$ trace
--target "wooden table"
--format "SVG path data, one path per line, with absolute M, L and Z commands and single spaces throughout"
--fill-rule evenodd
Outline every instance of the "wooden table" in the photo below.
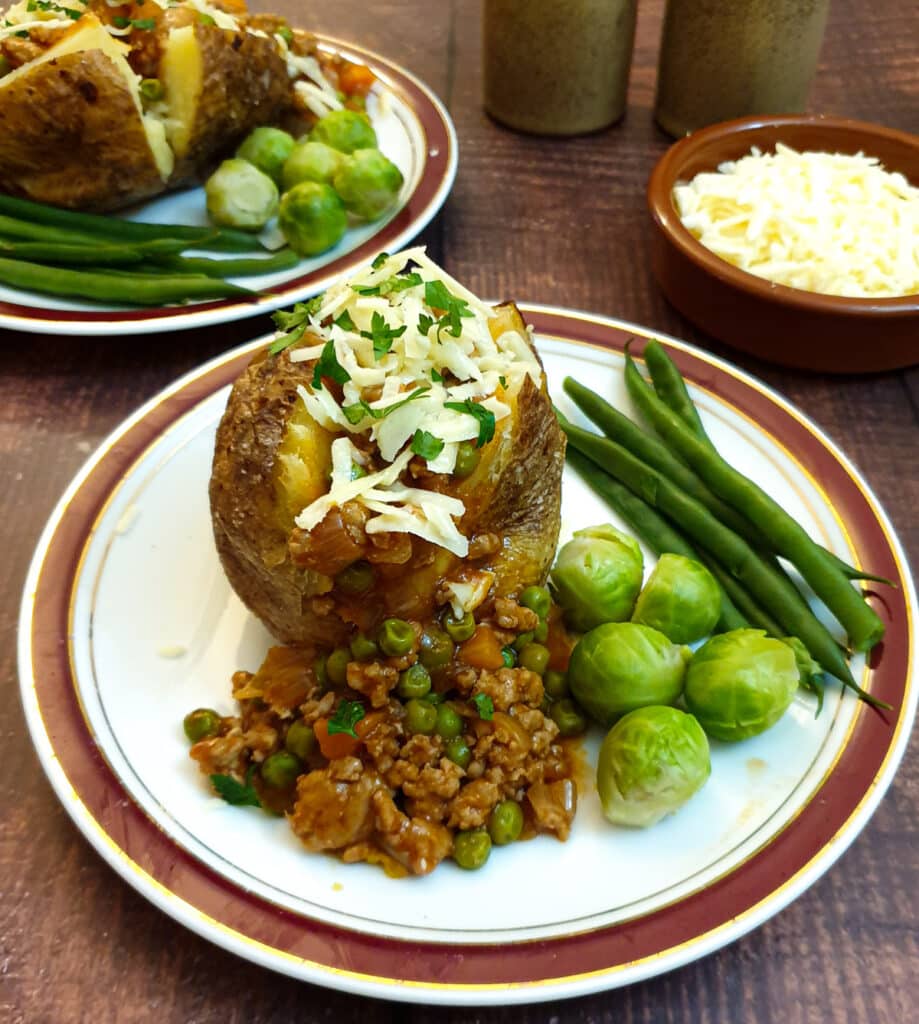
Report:
M 32 547 L 53 504 L 91 449 L 141 402 L 193 365 L 268 328 L 265 318 L 196 333 L 96 340 L 5 333 L 0 342 L 0 519 L 6 568 L 0 586 L 0 651 L 3 823 L 0 846 L 0 1019 L 15 1024 L 164 1022 L 407 1021 L 580 1021 L 797 1024 L 805 1022 L 904 1022 L 915 1019 L 919 971 L 919 759 L 914 743 L 887 797 L 860 838 L 824 879 L 757 932 L 700 962 L 631 988 L 569 1002 L 504 1010 L 442 1010 L 364 1001 L 274 975 L 217 949 L 158 912 L 117 877 L 81 838 L 49 788 L 30 745 L 16 690 L 15 633 L 21 587 Z M 650 168 L 668 143 L 650 121 L 661 3 L 642 3 L 627 119 L 599 136 L 564 142 L 521 137 L 491 124 L 480 109 L 479 6 L 470 0 L 341 0 L 313 7 L 311 27 L 376 50 L 409 68 L 441 95 L 455 120 L 462 155 L 453 195 L 423 238 L 433 256 L 479 294 L 575 307 L 646 324 L 721 352 L 778 388 L 817 421 L 854 459 L 887 508 L 914 564 L 919 560 L 919 370 L 855 379 L 787 372 L 729 352 L 699 334 L 663 301 L 650 275 L 643 187 Z M 910 0 L 835 0 L 811 109 L 873 120 L 919 134 L 919 8 Z M 301 6 L 293 0 L 272 4 L 298 21 Z

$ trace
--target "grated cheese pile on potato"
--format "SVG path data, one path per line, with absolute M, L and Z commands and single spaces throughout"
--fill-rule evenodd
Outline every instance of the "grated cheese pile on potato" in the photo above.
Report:
M 460 498 L 406 485 L 399 479 L 414 456 L 423 457 L 430 473 L 452 474 L 461 441 L 489 442 L 497 424 L 512 414 L 512 403 L 528 375 L 537 387 L 543 383 L 543 371 L 523 332 L 508 328 L 494 338 L 489 325 L 497 313 L 439 268 L 419 247 L 392 256 L 384 254 L 352 279 L 335 286 L 319 297 L 302 328 L 322 341 L 290 352 L 293 362 L 317 361 L 311 384 L 297 389 L 311 417 L 326 430 L 345 434 L 332 441 L 332 477 L 329 492 L 311 503 L 296 518 L 297 527 L 309 531 L 332 509 L 354 500 L 373 513 L 366 526 L 367 533 L 409 533 L 442 546 L 461 558 L 468 553 L 468 540 L 455 525 L 466 510 Z M 348 435 L 368 434 L 386 467 L 361 476 L 366 457 Z M 323 382 L 327 377 L 341 385 L 341 401 Z
M 773 154 L 754 149 L 742 159 L 721 164 L 717 172 L 697 174 L 690 182 L 677 184 L 672 193 L 681 221 L 704 246 L 729 263 L 775 283 L 823 294 L 863 298 L 885 298 L 919 293 L 919 189 L 911 185 L 902 174 L 887 172 L 874 157 L 813 152 L 798 152 L 780 143 Z

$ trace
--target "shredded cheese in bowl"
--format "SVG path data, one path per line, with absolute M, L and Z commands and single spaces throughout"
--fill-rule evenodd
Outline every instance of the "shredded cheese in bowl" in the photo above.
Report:
M 682 223 L 709 250 L 740 269 L 779 284 L 818 293 L 859 298 L 885 298 L 919 294 L 919 188 L 910 184 L 902 174 L 885 170 L 876 158 L 860 154 L 798 152 L 779 142 L 774 153 L 764 153 L 755 148 L 740 160 L 722 163 L 716 172 L 700 173 L 689 182 L 676 184 L 672 195 Z
M 527 377 L 541 387 L 544 373 L 526 335 L 516 330 L 492 331 L 496 313 L 429 259 L 421 247 L 393 255 L 383 254 L 361 271 L 290 313 L 275 315 L 281 331 L 271 350 L 290 348 L 291 361 L 314 363 L 310 383 L 297 388 L 311 419 L 338 436 L 331 445 L 332 468 L 330 490 L 303 509 L 294 521 L 302 530 L 313 530 L 332 509 L 353 501 L 370 513 L 366 533 L 409 533 L 438 545 L 463 559 L 470 547 L 457 525 L 467 509 L 458 497 L 411 485 L 405 473 L 412 458 L 423 459 L 430 474 L 452 474 L 462 442 L 472 442 L 481 447 L 494 437 L 496 426 L 512 414 L 513 403 Z M 368 440 L 384 465 L 372 472 L 365 470 Z

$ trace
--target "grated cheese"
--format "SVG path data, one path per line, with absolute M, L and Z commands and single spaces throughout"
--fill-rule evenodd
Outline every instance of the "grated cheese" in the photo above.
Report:
M 332 442 L 332 476 L 329 492 L 306 507 L 295 520 L 305 531 L 314 528 L 332 508 L 354 500 L 373 513 L 366 526 L 367 533 L 404 532 L 426 539 L 463 558 L 468 552 L 468 540 L 456 525 L 465 513 L 465 504 L 457 497 L 405 484 L 401 477 L 414 455 L 411 446 L 418 431 L 430 434 L 443 446 L 425 460 L 432 473 L 453 473 L 460 443 L 479 440 L 482 415 L 492 414 L 495 426 L 511 415 L 513 403 L 527 376 L 539 387 L 544 381 L 541 367 L 524 334 L 508 329 L 495 342 L 489 324 L 496 312 L 441 270 L 420 248 L 412 248 L 362 268 L 351 280 L 334 285 L 321 298 L 318 309 L 309 316 L 302 346 L 290 352 L 291 361 L 313 361 L 324 357 L 329 347 L 349 379 L 341 385 L 341 402 L 324 386 L 300 386 L 297 391 L 311 417 L 321 426 L 341 436 Z M 440 326 L 436 323 L 446 311 L 427 304 L 428 285 L 442 286 L 462 310 L 454 337 L 452 322 Z M 367 461 L 350 439 L 358 434 L 371 440 L 385 468 L 354 479 L 354 467 Z M 380 295 L 360 294 L 398 277 L 409 286 Z M 374 352 L 373 324 L 384 329 L 390 348 Z M 470 401 L 487 413 L 475 414 L 447 406 Z
M 900 174 L 886 171 L 875 157 L 798 151 L 779 143 L 774 154 L 757 150 L 735 162 L 722 163 L 715 173 L 701 173 L 674 188 L 673 197 L 682 222 L 706 248 L 739 268 L 776 283 L 824 294 L 866 298 L 894 297 L 919 293 L 919 191 Z

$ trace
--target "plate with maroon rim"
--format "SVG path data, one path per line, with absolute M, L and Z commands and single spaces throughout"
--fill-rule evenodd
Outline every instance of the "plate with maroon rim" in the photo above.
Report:
M 235 279 L 237 283 L 261 293 L 254 299 L 226 299 L 160 307 L 130 307 L 81 302 L 0 285 L 0 327 L 29 332 L 74 335 L 127 335 L 203 327 L 267 313 L 322 292 L 332 281 L 349 273 L 381 251 L 396 251 L 423 230 L 444 203 L 455 179 L 459 149 L 453 123 L 439 99 L 426 85 L 402 67 L 373 52 L 324 36 L 317 36 L 321 50 L 370 67 L 378 80 L 368 96 L 368 111 L 376 128 L 381 150 L 397 164 L 405 177 L 398 203 L 384 219 L 370 224 L 352 224 L 341 241 L 325 254 L 301 260 L 293 269 L 269 275 Z M 207 226 L 203 187 L 164 194 L 130 210 L 129 219 Z
M 712 777 L 688 805 L 650 830 L 621 830 L 605 823 L 588 770 L 579 775 L 579 809 L 567 843 L 546 836 L 495 850 L 483 870 L 465 873 L 448 860 L 423 879 L 389 879 L 378 869 L 303 851 L 283 820 L 219 802 L 188 758 L 180 718 L 191 707 L 210 703 L 229 714 L 229 674 L 238 667 L 255 668 L 270 639 L 229 590 L 212 548 L 206 489 L 213 435 L 230 385 L 264 337 L 202 366 L 149 402 L 112 434 L 81 471 L 57 506 L 39 542 L 26 583 L 21 614 L 19 658 L 22 698 L 34 745 L 59 798 L 87 839 L 119 874 L 161 910 L 227 950 L 282 973 L 345 991 L 390 999 L 449 1004 L 530 1002 L 579 995 L 634 982 L 692 961 L 747 933 L 802 893 L 839 857 L 865 824 L 889 785 L 907 743 L 918 694 L 913 652 L 917 602 L 901 545 L 867 483 L 817 427 L 769 388 L 712 355 L 666 338 L 717 445 L 780 500 L 812 534 L 838 554 L 898 583 L 871 596 L 888 629 L 882 648 L 851 666 L 863 685 L 895 708 L 876 713 L 831 683 L 821 715 L 803 692 L 780 722 L 761 737 L 712 749 Z M 573 416 L 560 385 L 568 373 L 627 405 L 620 377 L 627 338 L 653 336 L 644 328 L 565 310 L 523 305 L 545 363 L 553 398 Z M 617 520 L 571 471 L 565 470 L 562 537 L 591 522 Z M 599 734 L 584 742 L 583 763 L 591 764 Z

